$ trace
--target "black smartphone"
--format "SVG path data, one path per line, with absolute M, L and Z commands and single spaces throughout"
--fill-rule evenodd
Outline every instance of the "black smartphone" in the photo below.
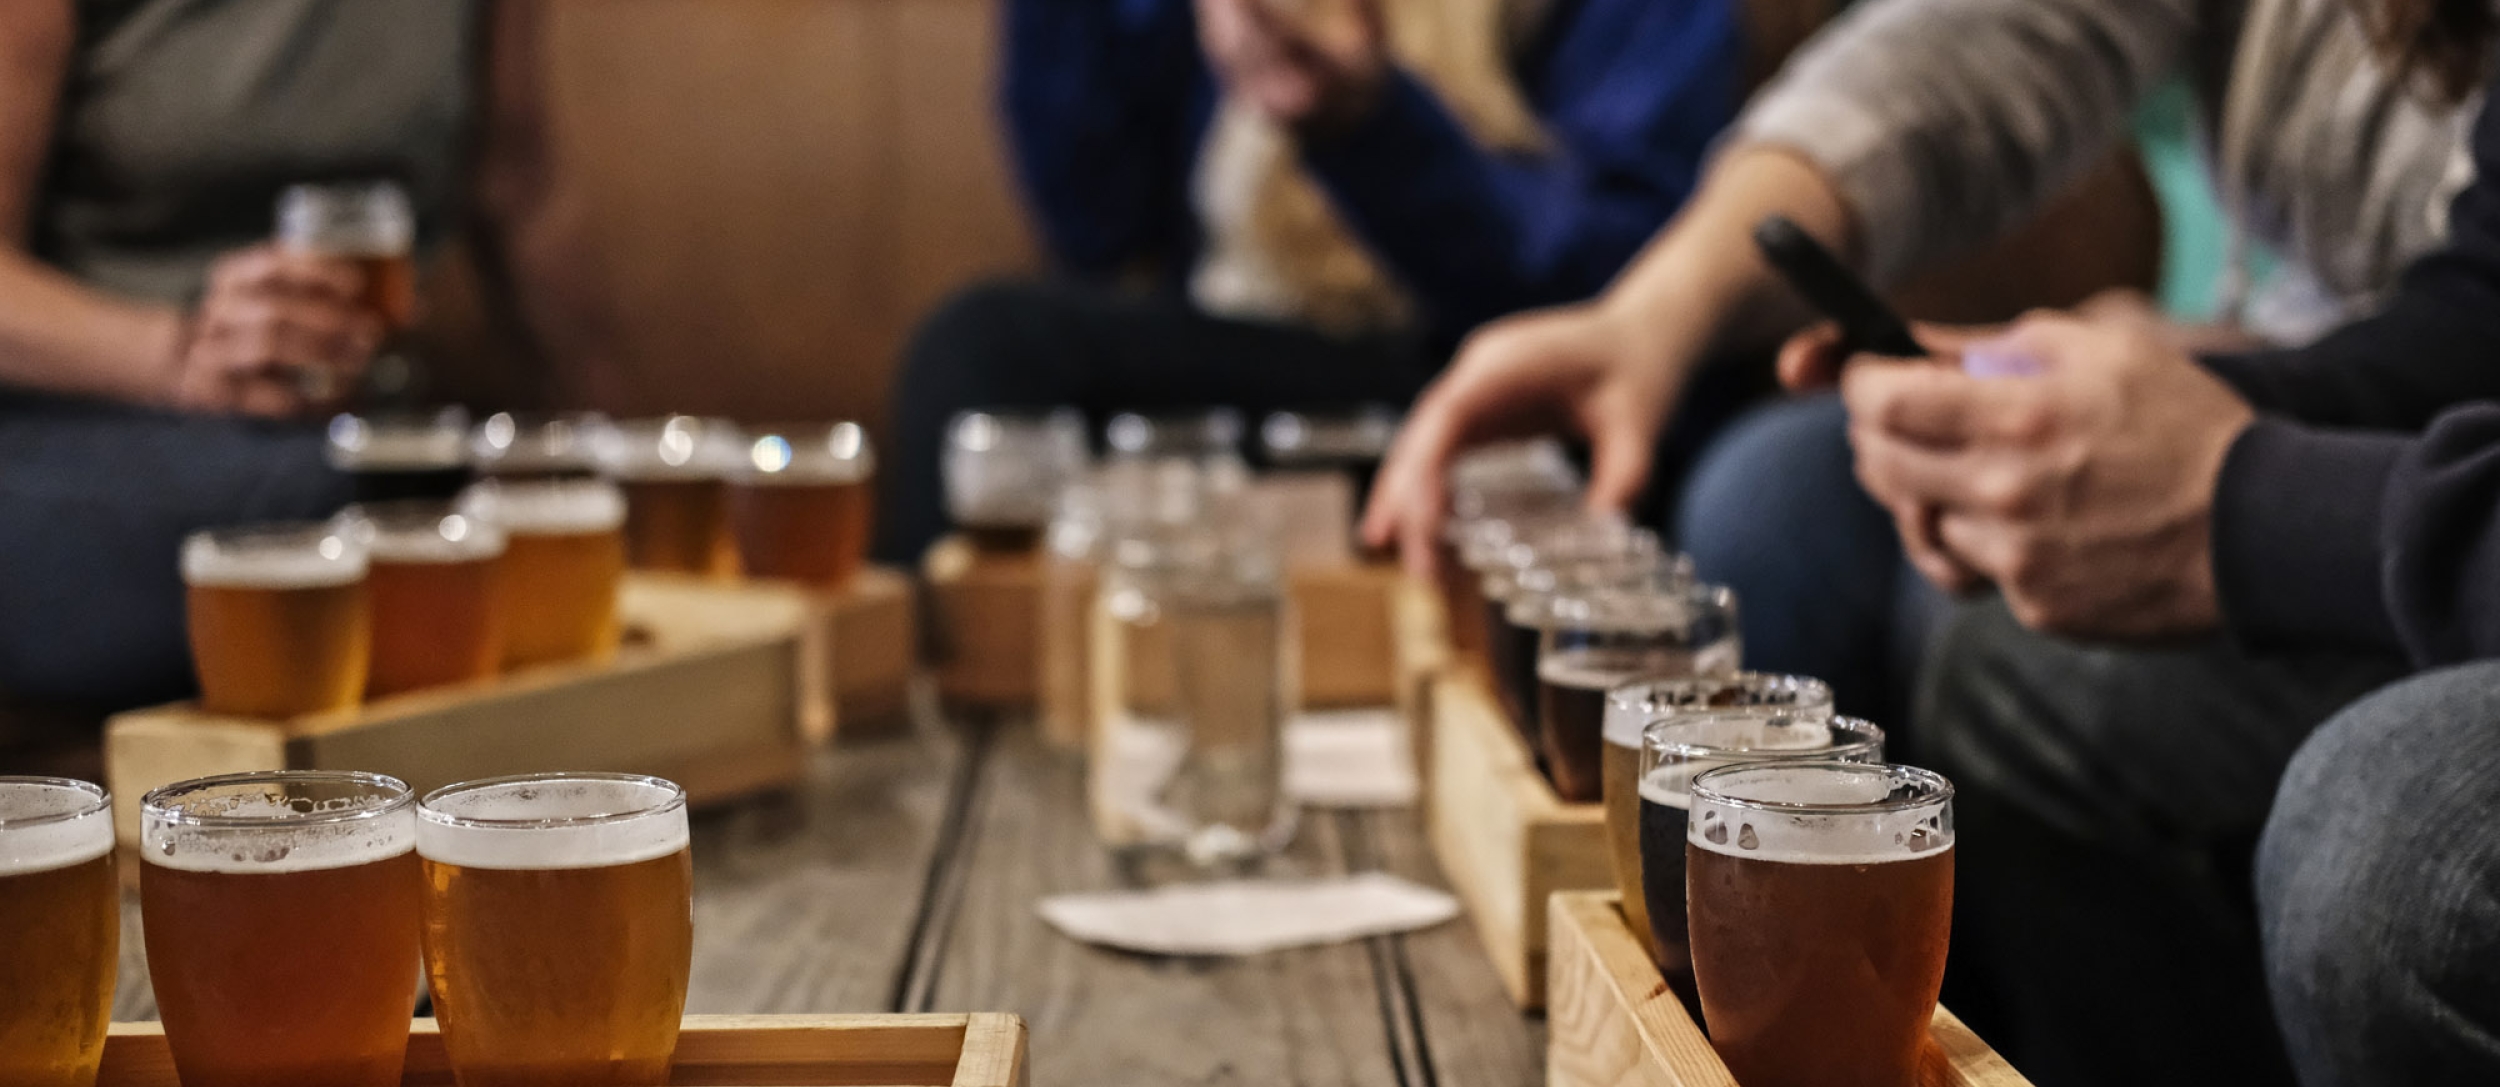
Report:
M 1899 358 L 1918 358 L 1930 354 L 1912 335 L 1906 322 L 1841 262 L 1797 224 L 1783 216 L 1771 215 L 1759 221 L 1752 234 L 1761 254 L 1808 303 L 1841 326 L 1844 355 L 1860 352 Z

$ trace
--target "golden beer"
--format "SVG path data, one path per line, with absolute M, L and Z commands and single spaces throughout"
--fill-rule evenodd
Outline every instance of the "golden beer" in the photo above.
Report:
M 742 567 L 749 576 L 793 580 L 830 590 L 843 588 L 864 564 L 871 520 L 870 480 L 874 460 L 864 430 L 850 422 L 823 426 L 774 429 L 753 440 L 748 459 L 732 489 L 731 506 Z
M 1687 852 L 1692 962 L 1710 1039 L 1736 1079 L 1748 1087 L 1914 1087 L 1947 960 L 1953 888 L 1951 786 L 1932 772 L 1899 766 L 1797 763 L 1725 766 L 1693 778 Z
M 1763 749 L 1770 757 L 1812 755 L 1842 761 L 1881 760 L 1880 731 L 1875 732 L 1871 755 L 1854 749 L 1830 754 L 1835 745 L 1859 736 L 1824 725 L 1834 714 L 1829 686 L 1812 678 L 1741 672 L 1722 676 L 1652 676 L 1608 691 L 1602 735 L 1601 787 L 1609 854 L 1625 914 L 1636 937 L 1658 962 L 1662 944 L 1682 948 L 1682 934 L 1653 934 L 1644 890 L 1640 800 L 1644 767 L 1644 731 L 1673 726 L 1678 762 L 1707 757 L 1715 764 L 1737 761 L 1742 753 Z
M 425 883 L 424 944 L 428 974 L 450 1064 L 463 1087 L 562 1087 L 579 1084 L 656 1085 L 668 1082 L 691 964 L 691 868 L 683 792 L 666 781 L 620 775 L 540 775 L 451 786 L 427 796 L 419 829 Z
M 339 520 L 368 545 L 373 648 L 366 693 L 368 698 L 491 677 L 500 666 L 504 626 L 500 568 L 506 541 L 500 529 L 454 511 L 448 502 L 410 501 L 350 507 Z
M 186 539 L 183 556 L 189 638 L 205 711 L 218 714 L 278 718 L 341 710 L 357 705 L 365 685 L 370 656 L 368 561 L 365 547 L 330 527 L 298 525 L 203 532 Z
M 399 1083 L 414 998 L 419 926 L 419 879 L 410 796 L 404 784 L 377 775 L 282 772 L 204 779 L 152 791 L 143 808 L 141 899 L 149 967 L 175 1068 L 184 1087 L 266 1087 L 271 1084 L 322 1084 L 326 1087 L 394 1087 Z
M 738 426 L 726 420 L 681 416 L 621 422 L 605 432 L 598 459 L 606 474 L 619 481 L 627 497 L 626 542 L 629 564 L 637 569 L 726 576 L 736 573 L 737 556 L 729 518 L 726 478 L 744 458 L 745 444 Z
M 9 982 L 0 986 L 0 1083 L 18 1087 L 90 1087 L 95 1081 L 111 1005 L 118 952 L 120 890 L 113 857 L 114 838 L 109 797 L 99 786 L 64 779 L 0 777 L 0 959 Z
M 403 333 L 414 325 L 417 299 L 415 267 L 411 257 L 415 230 L 414 211 L 404 190 L 394 182 L 382 181 L 361 184 L 297 185 L 282 192 L 278 207 L 277 239 L 289 249 L 325 255 L 353 263 L 360 273 L 359 302 L 381 322 L 386 338 Z
M 616 602 L 626 564 L 622 530 L 626 502 L 615 484 L 593 479 L 484 481 L 463 495 L 462 512 L 500 528 L 507 538 L 500 576 L 504 617 L 503 666 L 507 669 L 560 661 L 603 658 L 614 653 L 622 636 Z

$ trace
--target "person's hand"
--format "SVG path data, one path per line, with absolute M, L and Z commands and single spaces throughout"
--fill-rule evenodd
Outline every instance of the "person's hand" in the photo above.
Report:
M 363 275 L 351 262 L 264 245 L 223 255 L 212 265 L 206 290 L 178 350 L 172 382 L 172 403 L 182 410 L 287 418 L 325 409 L 347 394 L 382 339 L 379 318 L 359 305 Z
M 1196 0 L 1197 23 L 1203 51 L 1222 85 L 1280 124 L 1304 131 L 1339 131 L 1358 123 L 1376 102 L 1390 65 L 1377 0 L 1343 0 L 1348 17 L 1325 29 L 1306 25 L 1272 6 L 1274 0 Z
M 2040 367 L 2036 377 L 1973 377 L 1954 367 L 1860 359 L 1841 378 L 1860 481 L 1888 509 L 1934 508 L 1936 541 L 1967 570 L 1994 581 L 2021 622 L 2050 633 L 2121 640 L 2158 638 L 2211 630 L 2221 619 L 2210 556 L 2211 508 L 2218 473 L 2231 444 L 2254 417 L 2251 408 L 2170 342 L 2159 322 L 2131 314 L 2089 320 L 2052 316 L 2025 318 L 2004 338 L 1977 347 L 2029 359 Z M 1942 570 L 1920 569 L 1943 584 Z
M 1446 372 L 1418 398 L 1378 476 L 1363 522 L 1364 537 L 1375 547 L 1397 543 L 1411 568 L 1427 572 L 1446 498 L 1445 473 L 1450 460 L 1466 445 L 1507 437 L 1571 430 L 1591 440 L 1594 460 L 1588 498 L 1592 507 L 1617 510 L 1629 504 L 1647 480 L 1652 450 L 1678 385 L 1677 369 L 1663 364 L 1630 317 L 1594 304 L 1517 315 L 1486 326 L 1469 337 Z

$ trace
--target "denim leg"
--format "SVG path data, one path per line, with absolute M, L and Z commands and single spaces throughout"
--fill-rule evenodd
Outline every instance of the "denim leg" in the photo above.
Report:
M 2300 1080 L 2307 1087 L 2440 1087 L 2500 1084 L 2500 664 L 2480 663 L 2418 676 L 2389 687 L 2340 713 L 2303 746 L 2287 771 L 2258 854 L 2257 891 L 2272 997 Z
M 1896 725 L 1905 685 L 1893 675 L 1895 614 L 1906 570 L 1890 518 L 1864 493 L 1854 477 L 1844 408 L 1836 395 L 1824 394 L 1763 404 L 1738 418 L 1707 450 L 1686 487 L 1677 521 L 1681 542 L 1702 577 L 1737 591 L 1747 668 L 1815 676 L 1831 683 L 1844 711 Z
M 2398 660 L 2332 654 L 2254 658 L 2219 640 L 2151 650 L 2088 646 L 2031 633 L 1994 600 L 1957 606 L 1929 664 L 1911 760 L 1931 766 L 1955 781 L 1958 835 L 1954 950 L 1947 998 L 2041 1087 L 2107 1084 L 2278 1084 L 2292 1081 L 2266 991 L 2249 875 L 2258 836 L 2292 753 L 2334 712 L 2403 673 Z
M 180 541 L 189 532 L 218 525 L 329 517 L 351 494 L 346 479 L 325 466 L 318 427 L 167 414 L 112 405 L 0 392 L 0 554 L 9 557 L 0 567 L 0 695 L 35 703 L 106 711 L 183 696 L 192 686 L 178 560 Z

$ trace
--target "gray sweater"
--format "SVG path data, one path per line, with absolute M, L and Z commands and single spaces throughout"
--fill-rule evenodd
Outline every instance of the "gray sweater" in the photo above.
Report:
M 2132 111 L 2151 89 L 2172 76 L 2184 77 L 2192 91 L 2212 179 L 2235 235 L 2280 257 L 2287 273 L 2270 299 L 2257 299 L 2239 313 L 2260 334 L 2303 340 L 2339 320 L 2377 309 L 2405 265 L 2445 237 L 2447 201 L 2473 178 L 2465 136 L 2475 110 L 2443 108 L 2393 82 L 2374 57 L 2348 0 L 1863 0 L 1805 47 L 1738 122 L 1738 139 L 1796 149 L 1836 179 L 1865 233 L 1869 273 L 1886 282 L 2006 231 L 2076 179 L 2128 132 Z

